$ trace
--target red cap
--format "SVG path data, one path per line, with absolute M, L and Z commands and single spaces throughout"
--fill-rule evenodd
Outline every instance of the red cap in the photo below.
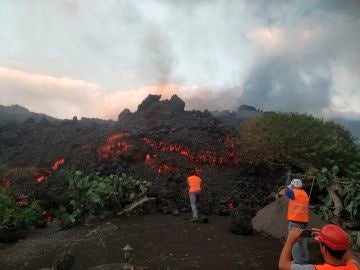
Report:
M 319 241 L 324 244 L 330 248 L 334 250 L 348 250 L 349 248 L 349 238 L 347 233 L 341 228 L 333 224 L 328 224 L 330 225 L 326 225 L 320 229 L 319 234 L 315 239 Z

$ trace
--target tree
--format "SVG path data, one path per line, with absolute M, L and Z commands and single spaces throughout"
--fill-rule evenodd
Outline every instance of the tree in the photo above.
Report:
M 240 128 L 238 140 L 240 156 L 245 160 L 251 163 L 275 163 L 289 168 L 295 166 L 304 170 L 311 168 L 333 167 L 335 165 L 344 168 L 351 163 L 352 159 L 355 154 L 356 150 L 354 139 L 348 131 L 342 126 L 331 121 L 325 121 L 306 114 L 292 113 L 284 113 L 268 112 L 259 117 L 253 118 L 244 123 Z
M 320 208 L 326 218 L 337 223 L 341 222 L 342 214 L 345 210 L 349 219 L 353 222 L 359 215 L 358 210 L 360 206 L 359 187 L 360 152 L 355 143 L 349 131 L 340 125 L 330 121 L 325 121 L 306 114 L 290 113 L 279 113 L 271 112 L 245 122 L 240 128 L 238 140 L 240 155 L 245 160 L 252 163 L 274 163 L 289 168 L 296 167 L 308 172 L 317 171 L 317 182 L 320 189 L 326 189 L 328 196 L 323 200 L 324 204 Z M 332 168 L 331 171 L 325 168 Z

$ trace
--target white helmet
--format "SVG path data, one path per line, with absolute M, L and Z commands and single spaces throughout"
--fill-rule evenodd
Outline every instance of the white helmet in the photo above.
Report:
M 293 179 L 291 182 L 289 187 L 291 188 L 292 187 L 298 188 L 302 188 L 302 181 L 299 179 Z

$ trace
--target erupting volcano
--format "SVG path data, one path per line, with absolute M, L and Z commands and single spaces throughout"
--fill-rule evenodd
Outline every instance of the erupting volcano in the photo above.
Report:
M 123 173 L 151 181 L 152 185 L 149 192 L 158 199 L 158 208 L 186 209 L 188 205 L 188 197 L 186 189 L 186 179 L 190 170 L 195 168 L 200 171 L 204 186 L 202 197 L 202 209 L 206 212 L 218 212 L 222 205 L 222 201 L 238 202 L 251 209 L 258 208 L 266 203 L 271 185 L 277 178 L 270 174 L 254 173 L 254 169 L 237 155 L 238 149 L 234 141 L 241 121 L 223 121 L 207 111 L 186 111 L 184 102 L 175 95 L 169 100 L 160 100 L 161 96 L 149 95 L 138 107 L 136 113 L 125 110 L 119 114 L 118 121 L 105 121 L 88 119 L 38 123 L 27 121 L 17 126 L 4 128 L 4 132 L 13 132 L 10 128 L 15 128 L 19 135 L 12 148 L 0 143 L 2 154 L 0 162 L 15 167 L 21 166 L 31 168 L 32 182 L 20 181 L 25 195 L 30 193 L 52 205 L 63 204 L 66 199 L 64 195 L 64 173 L 68 170 L 80 170 L 87 174 L 98 173 L 102 175 L 119 174 Z M 13 185 L 13 179 L 8 178 L 7 185 Z M 42 185 L 34 185 L 33 178 Z

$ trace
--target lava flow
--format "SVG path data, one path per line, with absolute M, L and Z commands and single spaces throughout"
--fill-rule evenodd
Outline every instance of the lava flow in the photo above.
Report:
M 226 144 L 231 145 L 226 147 L 228 149 L 226 154 L 222 156 L 219 156 L 216 151 L 210 150 L 204 150 L 197 154 L 192 154 L 188 148 L 180 145 L 168 144 L 162 141 L 155 141 L 149 138 L 143 138 L 144 143 L 148 145 L 153 148 L 156 152 L 160 151 L 169 152 L 174 152 L 186 157 L 191 161 L 199 163 L 227 164 L 231 164 L 240 165 L 241 160 L 235 156 L 235 151 L 232 146 L 227 139 L 225 140 Z M 151 158 L 148 156 L 145 158 Z
M 134 146 L 122 139 L 129 137 L 129 133 L 118 133 L 110 136 L 106 139 L 106 144 L 98 149 L 98 153 L 100 157 L 100 158 L 104 159 L 113 158 L 118 156 L 125 152 Z
M 65 159 L 63 158 L 60 159 L 54 162 L 50 169 L 46 168 L 37 169 L 32 172 L 33 177 L 35 178 L 38 183 L 40 183 L 47 179 L 50 175 L 53 172 L 57 170 L 65 163 Z

